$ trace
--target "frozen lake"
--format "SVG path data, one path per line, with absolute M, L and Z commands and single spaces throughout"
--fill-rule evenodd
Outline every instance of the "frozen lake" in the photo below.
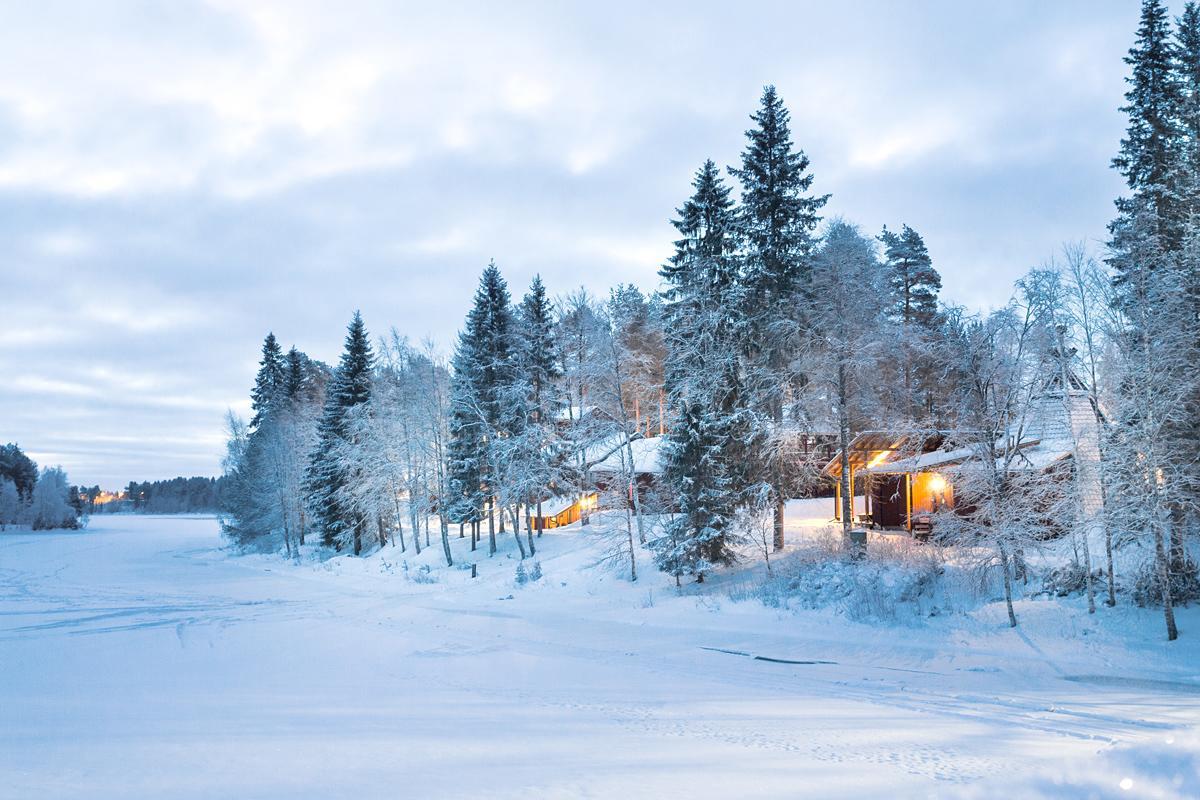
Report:
M 82 533 L 0 533 L 0 796 L 5 798 L 790 797 L 905 797 L 1006 796 L 1074 796 L 1195 796 L 1195 759 L 1176 753 L 1200 707 L 1193 644 L 1160 661 L 1161 645 L 1148 640 L 1126 646 L 1024 607 L 1025 627 L 1014 632 L 983 621 L 931 628 L 875 629 L 822 615 L 781 614 L 751 603 L 705 603 L 672 595 L 663 576 L 651 574 L 635 587 L 590 564 L 595 554 L 578 534 L 544 537 L 539 556 L 547 575 L 537 586 L 513 587 L 513 560 L 480 558 L 480 579 L 449 569 L 415 580 L 403 565 L 437 564 L 438 546 L 417 558 L 392 551 L 368 561 L 288 564 L 276 558 L 229 556 L 212 519 L 99 516 Z

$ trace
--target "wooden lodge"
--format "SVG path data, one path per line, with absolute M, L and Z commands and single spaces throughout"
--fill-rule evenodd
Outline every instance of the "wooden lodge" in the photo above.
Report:
M 937 468 L 960 463 L 971 454 L 968 450 L 941 450 L 947 437 L 936 433 L 914 434 L 875 431 L 858 434 L 848 447 L 851 497 L 863 496 L 865 506 L 853 522 L 873 527 L 922 532 L 930 515 L 944 508 L 952 508 L 954 503 L 954 486 Z M 842 458 L 839 450 L 821 472 L 834 482 L 834 519 L 841 521 L 842 507 Z
M 956 506 L 955 477 L 978 453 L 976 449 L 955 444 L 948 434 L 937 432 L 903 433 L 872 430 L 855 436 L 848 449 L 851 498 L 862 497 L 863 507 L 855 509 L 855 524 L 884 529 L 905 530 L 920 538 L 930 535 L 934 513 Z M 1014 457 L 1008 466 L 1009 470 L 1030 470 L 1056 481 L 1066 476 L 1083 483 L 1084 506 L 1099 506 L 1099 442 L 1097 414 L 1081 382 L 1071 374 L 1065 398 L 1060 379 L 1052 376 L 1029 405 L 1017 431 Z M 821 473 L 834 484 L 834 520 L 842 521 L 842 461 L 840 448 Z M 1076 452 L 1081 463 L 1074 463 Z

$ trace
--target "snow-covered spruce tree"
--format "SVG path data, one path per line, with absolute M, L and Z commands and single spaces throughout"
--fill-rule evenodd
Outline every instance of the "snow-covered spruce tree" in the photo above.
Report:
M 348 328 L 343 354 L 327 390 L 324 411 L 318 427 L 318 445 L 311 455 L 306 475 L 306 485 L 310 514 L 315 527 L 320 531 L 323 545 L 340 550 L 352 541 L 355 555 L 362 553 L 363 522 L 343 507 L 339 495 L 344 485 L 358 477 L 360 466 L 335 457 L 338 447 L 349 435 L 347 423 L 351 409 L 369 401 L 371 391 L 373 354 L 361 316 L 356 312 Z
M 514 320 L 507 285 L 493 261 L 484 271 L 455 354 L 453 387 L 451 397 L 451 477 L 457 486 L 456 497 L 460 503 L 473 499 L 480 490 L 486 503 L 489 534 L 489 556 L 496 553 L 496 504 L 502 494 L 510 496 L 511 485 L 499 485 L 506 475 L 511 476 L 509 447 L 499 440 L 513 435 L 523 423 L 527 412 L 522 402 L 514 409 L 514 400 L 519 397 Z M 474 490 L 467 482 L 477 477 L 479 490 Z M 502 507 L 499 523 L 502 532 L 505 525 Z
M 260 366 L 251 395 L 251 403 L 254 414 L 250 424 L 250 428 L 257 428 L 272 404 L 282 393 L 287 377 L 288 364 L 273 332 L 269 332 L 264 341 Z
M 759 470 L 771 484 L 775 503 L 775 549 L 783 548 L 783 515 L 787 466 L 782 442 L 785 405 L 789 387 L 801 379 L 792 368 L 805 313 L 809 305 L 810 258 L 815 244 L 814 232 L 820 220 L 818 213 L 829 197 L 809 194 L 814 175 L 808 172 L 809 160 L 802 150 L 794 150 L 789 124 L 790 116 L 774 86 L 765 86 L 758 111 L 751 117 L 756 126 L 746 132 L 747 142 L 739 168 L 729 168 L 741 184 L 741 199 L 737 214 L 737 229 L 743 248 L 742 295 L 739 300 L 741 347 L 746 355 L 745 373 L 751 404 L 771 421 L 771 436 L 761 442 L 753 454 Z
M 556 465 L 561 461 L 561 449 L 556 430 L 556 421 L 562 402 L 559 385 L 562 375 L 555 336 L 553 311 L 540 276 L 535 276 L 519 308 L 518 342 L 518 376 L 525 384 L 527 393 L 526 402 L 528 417 L 525 421 L 525 445 L 523 451 L 528 460 L 524 467 L 530 492 L 525 502 L 535 505 L 537 517 L 541 517 L 543 501 L 548 498 L 547 489 L 554 481 Z M 529 544 L 531 555 L 535 549 L 531 539 Z
M 43 468 L 32 491 L 29 513 L 31 525 L 34 530 L 73 529 L 79 527 L 79 521 L 75 510 L 70 502 L 69 489 L 66 473 L 58 466 Z
M 663 478 L 674 498 L 679 512 L 667 526 L 666 533 L 651 543 L 659 567 L 677 576 L 694 573 L 699 581 L 713 565 L 731 563 L 735 558 L 735 534 L 729 525 L 739 501 L 741 472 L 736 466 L 747 461 L 744 455 L 752 433 L 741 399 L 737 329 L 739 301 L 731 200 L 714 163 L 709 159 L 696 174 L 693 194 L 681 208 L 673 223 L 680 235 L 674 254 L 660 272 L 665 283 L 666 379 L 668 402 L 675 416 L 668 430 Z
M 471 527 L 471 549 L 475 550 L 479 535 L 479 526 L 485 501 L 483 486 L 483 466 L 486 456 L 485 420 L 481 414 L 478 393 L 479 359 L 477 352 L 480 343 L 469 316 L 467 327 L 460 333 L 452 361 L 449 406 L 448 440 L 446 454 L 446 468 L 449 497 L 448 502 L 450 519 L 460 524 L 469 523 Z
M 1122 230 L 1126 229 L 1135 212 L 1146 220 L 1145 207 L 1152 209 L 1160 245 L 1167 252 L 1176 252 L 1182 240 L 1184 217 L 1181 201 L 1184 138 L 1180 120 L 1184 100 L 1168 12 L 1162 0 L 1143 0 L 1141 16 L 1136 42 L 1125 59 L 1131 68 L 1123 111 L 1128 117 L 1127 133 L 1112 164 L 1126 179 L 1133 197 L 1117 199 L 1118 219 L 1110 226 L 1115 242 L 1120 242 Z M 1124 275 L 1118 267 L 1118 279 Z
M 848 532 L 853 523 L 853 500 L 850 483 L 849 445 L 855 434 L 868 427 L 877 410 L 878 367 L 884 344 L 881 334 L 884 318 L 877 300 L 883 290 L 883 271 L 876 254 L 874 243 L 850 223 L 839 219 L 831 221 L 824 232 L 823 243 L 813 262 L 812 291 L 818 300 L 808 318 L 809 336 L 813 344 L 807 355 L 805 369 L 813 384 L 813 390 L 824 396 L 836 419 L 842 457 L 841 486 L 843 530 Z
M 1175 46 L 1175 66 L 1181 98 L 1177 116 L 1179 128 L 1182 137 L 1180 174 L 1182 186 L 1180 192 L 1183 203 L 1182 216 L 1185 221 L 1200 215 L 1200 4 L 1189 2 L 1184 5 L 1184 12 L 1178 21 Z
M 737 542 L 732 525 L 736 511 L 736 493 L 731 485 L 729 464 L 723 451 L 728 440 L 728 421 L 716 410 L 685 399 L 668 437 L 663 479 L 676 490 L 677 512 L 666 525 L 661 535 L 650 540 L 649 545 L 659 569 L 675 577 L 678 585 L 681 575 L 695 575 L 698 582 L 714 567 L 731 563 L 736 557 L 734 546 Z
M 894 371 L 899 373 L 888 381 L 898 396 L 887 403 L 890 418 L 906 420 L 913 423 L 927 421 L 933 416 L 937 390 L 936 371 L 931 352 L 941 322 L 938 301 L 942 280 L 933 265 L 922 237 L 906 224 L 898 234 L 885 228 L 879 238 L 884 247 L 883 260 L 888 300 L 887 318 L 895 329 L 891 335 L 898 356 Z

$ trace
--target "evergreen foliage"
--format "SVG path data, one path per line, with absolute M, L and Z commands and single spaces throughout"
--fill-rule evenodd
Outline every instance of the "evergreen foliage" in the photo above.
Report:
M 33 489 L 38 479 L 38 469 L 36 463 L 25 454 L 17 444 L 9 443 L 0 447 L 0 478 L 11 480 L 21 498 L 26 502 L 31 498 Z
M 312 456 L 306 476 L 309 504 L 314 524 L 320 532 L 324 545 L 341 549 L 352 535 L 357 553 L 361 548 L 361 530 L 364 523 L 347 512 L 339 495 L 344 486 L 355 477 L 356 467 L 335 457 L 337 449 L 350 435 L 348 421 L 352 410 L 368 401 L 371 394 L 373 355 L 361 316 L 357 311 L 349 326 L 341 359 L 327 390 L 324 412 L 318 427 L 318 445 Z
M 733 558 L 733 534 L 728 528 L 745 477 L 734 465 L 746 465 L 745 453 L 748 415 L 741 404 L 737 331 L 739 290 L 734 246 L 732 201 L 714 163 L 710 159 L 696 172 L 692 195 L 681 207 L 673 224 L 679 233 L 675 252 L 660 273 L 666 283 L 665 308 L 667 347 L 665 378 L 669 403 L 678 413 L 668 435 L 663 477 L 681 511 L 664 536 L 653 545 L 659 567 L 676 576 L 692 573 L 700 577 L 714 564 L 727 563 Z
M 279 396 L 285 387 L 287 365 L 283 357 L 281 349 L 274 334 L 270 331 L 264 341 L 262 349 L 262 357 L 251 397 L 251 403 L 254 414 L 250 424 L 252 429 L 258 427 L 269 410 L 271 405 Z
M 938 295 L 942 287 L 940 275 L 934 268 L 923 239 L 918 233 L 907 225 L 903 225 L 900 234 L 885 229 L 879 238 L 884 246 L 884 262 L 890 299 L 888 312 L 892 319 L 905 327 L 920 326 L 927 329 L 933 329 L 937 326 L 939 315 Z
M 802 150 L 795 150 L 790 132 L 790 115 L 773 85 L 764 88 L 758 112 L 751 116 L 756 126 L 746 131 L 747 142 L 739 168 L 729 168 L 741 184 L 741 201 L 737 213 L 737 228 L 742 247 L 740 344 L 745 360 L 743 372 L 748 394 L 747 405 L 771 420 L 769 429 L 748 452 L 749 473 L 762 477 L 770 486 L 770 499 L 775 508 L 774 545 L 777 550 L 783 547 L 783 510 L 790 469 L 786 456 L 785 406 L 791 389 L 806 380 L 791 367 L 801 344 L 801 334 L 811 302 L 811 260 L 820 211 L 830 196 L 809 194 L 815 176 L 808 172 L 809 160 Z

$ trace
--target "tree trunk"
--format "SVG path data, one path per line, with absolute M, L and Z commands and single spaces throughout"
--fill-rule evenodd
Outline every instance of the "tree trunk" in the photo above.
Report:
M 526 532 L 530 556 L 536 555 L 536 551 L 532 527 L 532 521 L 528 513 L 528 506 L 526 506 Z
M 631 582 L 637 582 L 637 577 L 636 554 L 635 545 L 633 539 L 633 530 L 630 522 L 630 510 L 627 506 L 626 513 L 627 541 L 630 557 Z
M 1106 604 L 1110 607 L 1115 607 L 1116 603 L 1113 548 L 1111 527 L 1105 518 L 1104 525 L 1104 532 L 1106 555 L 1106 560 L 1108 591 L 1108 597 Z
M 850 431 L 846 403 L 848 402 L 845 369 L 844 365 L 839 365 L 838 371 L 839 391 L 838 421 L 839 425 L 839 442 L 841 449 L 841 510 L 843 533 L 847 538 L 851 527 L 854 499 L 851 495 L 851 480 L 849 447 L 850 443 Z
M 537 532 L 539 539 L 542 535 L 544 525 L 542 519 L 542 500 L 538 499 L 536 506 L 536 518 L 538 519 Z
M 1013 606 L 1012 591 L 1012 577 L 1010 571 L 1010 560 L 1007 553 L 1007 549 L 1002 542 L 998 542 L 999 553 L 1000 551 L 1006 605 L 1010 627 L 1017 627 L 1017 620 Z
M 495 497 L 488 497 L 488 504 L 489 541 L 489 557 L 493 557 L 497 550 L 495 523 Z
M 1155 550 L 1157 571 L 1161 589 L 1165 623 L 1166 624 L 1168 640 L 1173 641 L 1177 639 L 1178 633 L 1174 614 L 1170 581 L 1170 572 L 1167 553 L 1161 526 L 1161 513 L 1160 518 L 1155 524 Z
M 776 552 L 782 551 L 785 545 L 784 534 L 784 516 L 786 499 L 784 495 L 783 479 L 780 454 L 775 452 L 772 456 L 772 495 L 774 502 L 774 514 L 773 547 Z M 780 397 L 772 401 L 772 420 L 774 424 L 774 433 L 776 437 L 780 436 L 783 426 L 783 413 L 782 398 Z
M 453 566 L 453 559 L 450 545 L 449 528 L 448 521 L 444 513 L 439 510 L 438 516 L 441 536 L 445 558 L 448 567 Z M 439 509 L 442 507 L 439 502 Z
M 520 554 L 521 560 L 525 560 L 528 557 L 521 537 L 517 507 L 515 506 L 508 511 L 512 517 L 514 538 L 517 544 Z M 503 521 L 504 508 L 501 508 L 501 520 Z

